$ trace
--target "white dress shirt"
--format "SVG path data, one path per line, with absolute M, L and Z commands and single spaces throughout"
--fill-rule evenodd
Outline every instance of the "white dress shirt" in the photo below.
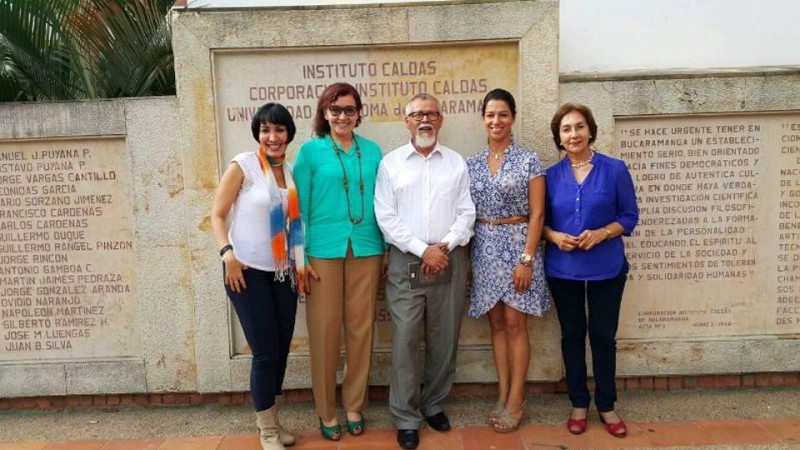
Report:
M 470 195 L 468 170 L 463 157 L 456 152 L 437 143 L 433 151 L 425 158 L 410 143 L 387 154 L 382 160 L 379 168 L 374 200 L 377 221 L 386 241 L 403 251 L 420 257 L 429 245 L 447 241 L 449 250 L 466 245 L 472 236 L 476 212 Z

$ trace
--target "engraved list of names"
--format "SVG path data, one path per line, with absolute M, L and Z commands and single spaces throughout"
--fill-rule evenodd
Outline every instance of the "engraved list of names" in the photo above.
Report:
M 619 335 L 626 338 L 729 336 L 794 333 L 800 331 L 800 179 L 800 115 L 794 114 L 739 115 L 624 119 L 617 120 L 615 132 L 617 154 L 626 162 L 634 179 L 640 208 L 640 223 L 633 236 L 626 241 L 626 253 L 631 265 Z
M 59 359 L 132 356 L 139 354 L 139 343 L 136 333 L 136 256 L 133 243 L 132 214 L 130 199 L 130 169 L 124 142 L 120 139 L 87 139 L 81 140 L 26 141 L 0 142 L 0 338 L 0 353 L 4 360 Z

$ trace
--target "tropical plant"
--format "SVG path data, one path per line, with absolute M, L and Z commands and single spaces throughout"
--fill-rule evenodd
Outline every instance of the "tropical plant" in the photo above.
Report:
M 167 14 L 174 0 L 0 0 L 0 101 L 58 100 L 175 94 L 175 83 L 170 29 Z

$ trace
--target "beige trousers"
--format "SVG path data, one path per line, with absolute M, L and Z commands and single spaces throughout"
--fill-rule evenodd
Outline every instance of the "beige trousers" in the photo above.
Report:
M 368 381 L 372 350 L 375 310 L 383 255 L 356 258 L 349 247 L 345 258 L 327 259 L 309 258 L 310 263 L 320 277 L 320 281 L 310 280 L 311 293 L 307 298 L 306 310 L 310 352 L 312 389 L 318 416 L 328 422 L 336 417 L 336 371 L 340 356 L 340 338 L 343 325 L 345 341 L 345 364 L 342 388 L 342 402 L 346 412 L 359 412 L 366 406 Z

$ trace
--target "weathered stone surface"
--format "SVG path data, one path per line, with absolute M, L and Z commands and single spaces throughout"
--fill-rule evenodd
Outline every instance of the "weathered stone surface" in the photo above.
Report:
M 464 3 L 433 5 L 373 6 L 232 11 L 174 11 L 172 15 L 182 141 L 189 250 L 191 255 L 198 332 L 196 338 L 198 389 L 205 391 L 226 390 L 243 384 L 249 360 L 231 357 L 230 336 L 234 338 L 233 355 L 247 351 L 237 324 L 225 321 L 234 317 L 224 297 L 214 245 L 209 236 L 208 207 L 221 172 L 231 156 L 253 147 L 246 117 L 229 128 L 227 103 L 257 106 L 268 101 L 280 101 L 301 111 L 303 105 L 316 106 L 315 98 L 300 102 L 270 97 L 268 87 L 277 85 L 266 75 L 263 81 L 235 82 L 250 73 L 280 72 L 308 55 L 306 64 L 324 63 L 329 54 L 347 62 L 357 54 L 357 62 L 381 60 L 381 53 L 406 52 L 423 60 L 428 48 L 448 57 L 445 69 L 431 80 L 478 79 L 483 71 L 519 70 L 518 78 L 501 77 L 472 95 L 478 102 L 489 89 L 502 86 L 518 94 L 520 121 L 516 129 L 518 142 L 547 154 L 550 140 L 548 128 L 535 127 L 533 121 L 546 119 L 558 105 L 558 4 L 552 1 L 526 2 Z M 538 367 L 531 372 L 532 377 L 559 378 L 561 370 L 557 347 L 537 344 L 555 337 L 558 328 L 553 314 L 531 327 Z M 406 136 L 401 124 L 392 132 L 386 120 L 399 122 L 399 115 L 377 112 L 359 130 L 369 137 L 388 140 L 382 143 L 386 151 L 404 143 Z M 474 110 L 469 117 L 448 116 L 443 133 L 461 137 L 467 129 L 476 131 L 475 144 L 465 143 L 458 150 L 467 156 L 484 145 L 478 113 Z M 463 348 L 476 347 L 488 360 L 492 360 L 485 320 L 466 326 L 469 337 Z M 389 323 L 379 322 L 376 337 L 377 355 L 389 347 Z M 304 314 L 301 306 L 293 351 L 304 352 Z M 348 77 L 313 79 L 301 71 L 294 75 L 298 84 L 327 83 L 340 80 L 351 81 Z M 381 356 L 377 356 L 372 379 L 379 383 L 388 382 Z M 510 47 L 515 58 L 505 57 L 494 63 L 498 51 L 482 52 L 494 45 L 503 51 Z M 287 378 L 303 382 L 302 375 L 290 366 Z M 299 132 L 290 154 L 308 137 Z M 309 118 L 298 117 L 298 129 L 303 131 Z M 392 98 L 402 107 L 410 95 Z M 470 331 L 473 326 L 482 331 L 478 342 Z M 242 93 L 242 87 L 256 87 L 255 99 L 250 91 Z M 495 376 L 493 371 L 474 375 L 482 378 Z M 394 47 L 365 47 L 375 44 L 390 44 Z M 295 353 L 297 361 L 308 358 Z M 262 84 L 266 96 L 258 94 Z M 216 123 L 216 127 L 196 125 Z M 374 126 L 374 136 L 368 132 Z
M 64 103 L 13 103 L 4 105 L 0 110 L 0 139 L 11 139 L 119 135 L 126 134 L 123 106 L 122 102 L 111 100 L 97 100 L 91 101 Z
M 186 204 L 183 197 L 184 185 L 184 178 L 179 127 L 179 119 L 177 115 L 177 99 L 173 97 L 129 99 L 124 100 L 127 129 L 126 143 L 134 169 L 132 185 L 132 194 L 135 206 L 136 236 L 138 242 L 156 245 L 185 245 L 186 230 L 183 221 L 186 214 Z
M 84 395 L 101 393 L 106 394 L 135 393 L 147 392 L 147 386 L 145 380 L 145 368 L 142 361 L 109 361 L 101 362 L 69 363 L 65 365 L 66 390 L 67 395 Z
M 193 391 L 197 389 L 196 380 L 196 364 L 195 337 L 197 330 L 194 320 L 195 311 L 194 304 L 195 300 L 191 274 L 189 253 L 185 245 L 155 245 L 144 243 L 139 246 L 138 264 L 141 269 L 139 296 L 140 302 L 139 325 L 142 335 L 146 337 L 143 343 L 144 366 L 146 370 L 147 390 L 153 392 Z
M 100 201 L 103 215 L 88 217 L 88 221 L 102 220 L 102 226 L 90 227 L 83 239 L 94 248 L 112 240 L 126 243 L 119 250 L 111 245 L 100 259 L 96 249 L 66 255 L 79 261 L 82 271 L 91 266 L 91 273 L 121 273 L 131 293 L 94 293 L 82 301 L 86 307 L 104 307 L 100 328 L 66 328 L 56 325 L 49 330 L 51 337 L 43 336 L 42 349 L 23 366 L 7 362 L 11 356 L 5 354 L 0 373 L 19 380 L 34 380 L 27 384 L 15 381 L 1 383 L 0 395 L 7 396 L 162 391 L 197 389 L 194 362 L 194 308 L 185 220 L 186 202 L 181 198 L 183 190 L 183 171 L 181 155 L 177 150 L 176 98 L 162 98 L 44 104 L 13 104 L 0 106 L 0 115 L 14 119 L 3 123 L 2 132 L 8 132 L 0 141 L 4 152 L 12 147 L 26 155 L 46 147 L 49 176 L 56 177 L 63 170 L 67 188 L 66 194 L 47 194 L 50 201 L 69 197 L 70 207 L 95 208 Z M 54 121 L 41 123 L 32 120 L 45 114 L 54 115 Z M 103 179 L 81 177 L 87 171 L 107 174 Z M 80 344 L 81 340 L 101 339 L 99 344 Z M 66 223 L 58 231 L 62 233 L 72 231 Z M 90 206 L 73 205 L 84 200 L 93 202 Z M 92 338 L 74 337 L 78 331 L 87 337 L 87 329 Z M 72 243 L 81 241 L 81 236 L 73 236 Z M 92 286 L 81 282 L 77 284 L 91 290 Z M 53 218 L 58 220 L 71 218 L 67 215 Z M 76 198 L 84 193 L 96 196 Z M 52 362 L 45 361 L 49 357 L 58 358 Z M 69 150 L 78 148 L 77 156 Z
M 0 366 L 0 397 L 28 397 L 55 395 L 67 395 L 67 390 L 65 380 L 65 365 L 61 363 L 37 364 L 23 364 L 5 363 Z
M 796 191 L 797 150 L 793 150 L 797 124 L 797 96 L 789 93 L 800 84 L 800 75 L 749 75 L 745 70 L 741 75 L 677 77 L 666 74 L 660 78 L 595 81 L 595 77 L 570 76 L 570 81 L 561 85 L 561 100 L 586 104 L 592 108 L 600 130 L 595 149 L 625 158 L 640 189 L 641 219 L 653 221 L 659 217 L 680 218 L 686 214 L 656 212 L 654 207 L 691 207 L 694 202 L 647 203 L 648 193 L 668 187 L 704 169 L 668 169 L 664 164 L 723 162 L 733 158 L 745 166 L 736 168 L 728 190 L 717 180 L 692 183 L 692 192 L 712 195 L 717 192 L 750 194 L 750 200 L 714 200 L 714 208 L 751 208 L 752 212 L 740 218 L 728 210 L 713 214 L 688 214 L 699 217 L 704 230 L 703 219 L 737 221 L 737 233 L 714 233 L 706 238 L 741 238 L 740 244 L 721 241 L 708 247 L 716 251 L 737 250 L 740 263 L 755 264 L 736 279 L 688 281 L 638 281 L 641 276 L 665 277 L 675 271 L 670 269 L 645 271 L 632 267 L 620 324 L 618 374 L 624 376 L 671 374 L 724 373 L 798 370 L 787 349 L 796 346 L 797 310 L 793 309 L 798 269 L 790 265 L 799 253 L 789 246 L 798 208 L 789 196 Z M 623 140 L 629 145 L 636 130 L 655 132 L 666 127 L 668 134 L 662 138 L 675 140 L 674 129 L 687 126 L 710 127 L 713 132 L 691 133 L 688 145 L 667 143 L 650 148 L 620 148 Z M 640 264 L 641 242 L 668 239 L 667 233 L 679 231 L 680 225 L 650 229 L 648 237 L 641 236 L 628 239 L 628 252 L 633 265 Z M 696 250 L 706 248 L 701 240 L 694 243 L 661 248 L 661 255 L 647 260 L 658 264 L 688 251 L 694 256 L 682 256 L 679 261 L 695 261 Z M 731 254 L 700 259 L 717 265 L 713 272 L 733 263 Z M 746 143 L 707 141 L 706 137 L 742 139 Z M 659 316 L 673 313 L 683 321 L 658 321 Z M 670 179 L 657 181 L 658 173 Z M 715 148 L 723 152 L 710 157 Z M 687 270 L 705 274 L 708 270 Z M 640 232 L 653 227 L 640 226 Z

